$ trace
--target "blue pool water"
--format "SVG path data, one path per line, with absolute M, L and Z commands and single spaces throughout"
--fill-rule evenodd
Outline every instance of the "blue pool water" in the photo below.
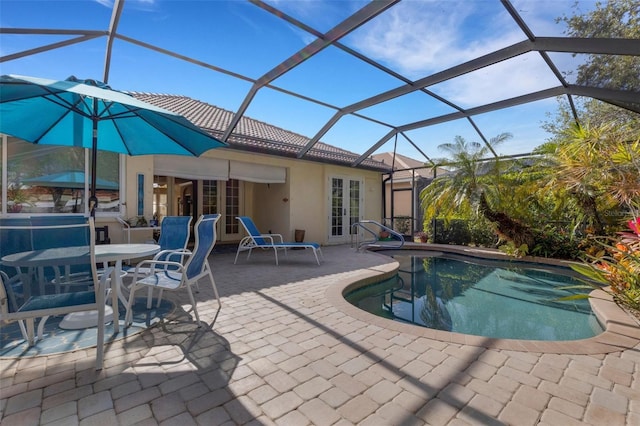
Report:
M 603 330 L 592 311 L 588 300 L 558 301 L 561 297 L 589 290 L 561 289 L 581 282 L 570 276 L 570 269 L 506 261 L 486 261 L 469 257 L 437 252 L 396 251 L 391 256 L 400 263 L 398 275 L 388 280 L 357 289 L 344 296 L 350 303 L 372 314 L 434 329 L 495 338 L 557 341 L 589 338 L 600 334 Z

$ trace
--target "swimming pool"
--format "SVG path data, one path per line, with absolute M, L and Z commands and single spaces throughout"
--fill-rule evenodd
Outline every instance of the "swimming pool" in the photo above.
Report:
M 494 338 L 555 341 L 576 340 L 593 337 L 603 332 L 603 328 L 592 311 L 589 300 L 557 301 L 561 297 L 583 291 L 562 289 L 580 282 L 570 275 L 570 269 L 530 263 L 488 260 L 442 252 L 422 252 L 410 250 L 389 253 L 400 265 L 397 276 L 378 283 L 368 285 L 348 292 L 345 297 L 352 305 L 378 316 L 433 329 Z

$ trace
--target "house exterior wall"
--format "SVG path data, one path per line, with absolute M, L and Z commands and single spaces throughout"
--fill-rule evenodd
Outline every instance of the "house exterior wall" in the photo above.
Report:
M 238 161 L 260 165 L 278 166 L 286 169 L 286 183 L 258 183 L 241 181 L 241 191 L 240 214 L 252 217 L 262 232 L 281 233 L 286 240 L 294 241 L 296 229 L 305 230 L 304 241 L 312 241 L 327 245 L 329 238 L 330 188 L 329 179 L 333 176 L 359 180 L 363 183 L 361 217 L 380 221 L 382 211 L 381 172 L 321 163 L 298 159 L 219 148 L 206 153 L 201 157 Z M 126 219 L 138 216 L 138 174 L 144 175 L 144 188 L 143 192 L 144 208 L 143 215 L 148 222 L 153 217 L 154 185 L 154 156 L 122 156 L 120 172 L 122 205 L 119 213 L 98 213 L 96 220 L 98 226 L 108 226 L 111 243 L 127 242 L 127 234 L 115 216 L 120 216 Z M 143 242 L 153 238 L 153 229 L 138 229 L 130 233 L 130 242 Z M 177 195 L 180 190 L 169 185 L 167 195 L 170 205 L 170 211 L 177 212 Z M 220 232 L 221 241 L 238 241 L 238 235 L 227 238 Z M 224 198 L 219 208 L 224 215 Z M 203 211 L 199 207 L 198 216 Z
M 328 243 L 329 213 L 330 198 L 328 180 L 332 176 L 343 176 L 363 180 L 363 218 L 380 220 L 382 199 L 381 190 L 381 174 L 377 172 L 312 162 L 298 159 L 278 158 L 250 154 L 250 156 L 240 156 L 229 159 L 281 166 L 287 168 L 287 182 L 283 184 L 264 184 L 252 184 L 255 190 L 253 208 L 246 204 L 245 214 L 252 216 L 258 227 L 264 232 L 270 229 L 275 233 L 281 233 L 285 239 L 293 241 L 296 229 L 305 230 L 305 241 L 312 241 L 324 244 Z
M 376 172 L 370 172 L 365 175 L 365 199 L 364 218 L 375 220 L 380 222 L 382 219 L 382 193 L 381 174 Z
M 326 244 L 328 239 L 329 207 L 328 179 L 332 176 L 345 176 L 362 180 L 363 184 L 363 218 L 381 220 L 381 176 L 379 172 L 339 166 L 297 159 L 231 150 L 222 148 L 205 153 L 202 157 L 209 157 L 282 167 L 286 169 L 286 183 L 274 184 L 242 182 L 242 193 L 241 214 L 251 216 L 260 230 L 264 232 L 271 231 L 282 235 L 287 240 L 293 241 L 296 228 L 305 230 L 305 241 L 312 241 Z M 135 206 L 135 187 L 137 168 L 142 167 L 149 176 L 145 176 L 145 183 L 149 180 L 149 196 L 145 198 L 145 215 L 151 216 L 153 174 L 145 163 L 136 163 L 135 167 L 130 168 L 127 164 L 127 182 L 133 185 L 127 185 L 127 206 Z M 142 157 L 128 157 L 127 161 L 143 161 Z
M 265 233 L 269 232 L 282 234 L 284 239 L 290 238 L 286 231 L 290 228 L 289 213 L 291 208 L 283 199 L 288 199 L 289 189 L 289 181 L 283 184 L 271 184 L 244 182 L 245 188 L 252 187 L 251 196 L 252 202 L 244 205 L 244 214 L 252 217 L 260 230 Z

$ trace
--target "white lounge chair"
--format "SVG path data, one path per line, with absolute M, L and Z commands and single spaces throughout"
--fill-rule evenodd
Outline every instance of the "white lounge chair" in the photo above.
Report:
M 249 251 L 247 258 L 248 260 L 254 248 L 269 249 L 274 249 L 276 266 L 278 263 L 278 250 L 281 249 L 286 253 L 286 248 L 299 248 L 312 249 L 318 265 L 320 264 L 318 253 L 322 256 L 320 244 L 311 242 L 284 242 L 283 238 L 281 234 L 263 234 L 259 231 L 251 218 L 246 216 L 239 216 L 237 218 L 243 226 L 248 234 L 240 241 L 234 262 L 236 264 L 239 253 L 243 251 Z

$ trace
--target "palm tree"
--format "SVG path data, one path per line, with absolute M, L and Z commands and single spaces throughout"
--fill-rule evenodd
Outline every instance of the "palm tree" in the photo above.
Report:
M 535 242 L 534 234 L 531 228 L 505 213 L 492 208 L 492 204 L 499 205 L 501 187 L 500 182 L 503 163 L 497 158 L 488 161 L 489 154 L 495 153 L 494 148 L 513 136 L 508 133 L 503 133 L 491 139 L 485 146 L 477 142 L 469 142 L 457 135 L 453 143 L 442 144 L 437 147 L 449 154 L 449 159 L 443 161 L 441 165 L 454 167 L 455 171 L 451 174 L 437 178 L 421 192 L 421 201 L 425 211 L 425 218 L 433 218 L 437 214 L 444 215 L 445 219 L 452 216 L 456 211 L 472 209 L 494 224 L 496 232 L 502 239 L 513 242 L 517 249 L 523 245 L 530 246 Z
M 575 200 L 582 211 L 581 220 L 584 225 L 592 226 L 597 235 L 605 234 L 606 223 L 601 210 L 609 210 L 619 206 L 631 206 L 640 200 L 640 134 L 636 128 L 610 122 L 592 126 L 588 124 L 581 126 L 575 125 L 565 130 L 563 137 L 556 145 L 550 158 L 554 164 L 553 173 L 545 189 L 562 189 Z

